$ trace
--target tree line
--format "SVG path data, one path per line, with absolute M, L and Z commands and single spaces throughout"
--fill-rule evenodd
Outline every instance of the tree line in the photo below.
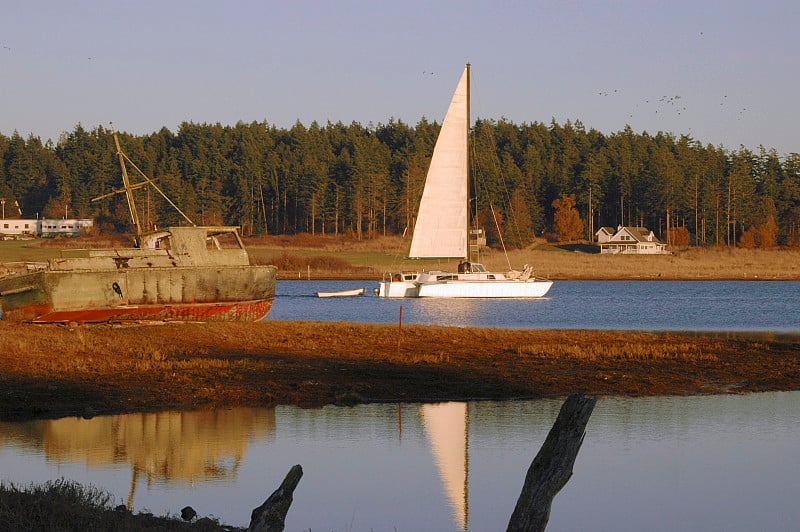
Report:
M 699 142 L 686 135 L 634 133 L 630 127 L 608 135 L 586 127 L 579 121 L 517 124 L 504 120 L 478 120 L 473 127 L 474 206 L 477 218 L 492 239 L 500 227 L 508 245 L 522 247 L 538 235 L 587 240 L 602 226 L 632 225 L 645 226 L 670 243 L 686 245 L 800 246 L 800 154 L 779 155 L 774 149 L 732 150 Z M 261 122 L 226 125 L 183 122 L 175 133 L 166 128 L 148 135 L 119 134 L 123 150 L 142 172 L 155 179 L 160 188 L 198 225 L 224 224 L 241 226 L 245 235 L 300 233 L 351 234 L 359 239 L 410 231 L 440 124 L 422 119 L 414 127 L 396 119 L 380 125 L 297 123 L 287 129 Z M 0 135 L 0 197 L 6 200 L 6 218 L 24 216 L 95 218 L 97 225 L 108 230 L 131 231 L 124 195 L 100 201 L 91 200 L 121 186 L 121 173 L 110 129 L 99 127 L 87 131 L 80 124 L 56 141 L 43 143 L 38 136 Z M 161 196 L 141 190 L 136 194 L 141 217 L 160 226 L 182 222 Z M 569 219 L 569 234 L 564 234 L 562 219 Z

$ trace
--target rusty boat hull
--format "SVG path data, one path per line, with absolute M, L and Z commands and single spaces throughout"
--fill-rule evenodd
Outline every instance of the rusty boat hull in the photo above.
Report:
M 107 271 L 97 270 L 73 271 L 44 270 L 0 279 L 0 307 L 3 319 L 39 323 L 87 323 L 154 320 L 163 321 L 258 321 L 268 314 L 274 299 L 276 269 L 270 266 L 184 267 L 135 269 L 121 268 Z

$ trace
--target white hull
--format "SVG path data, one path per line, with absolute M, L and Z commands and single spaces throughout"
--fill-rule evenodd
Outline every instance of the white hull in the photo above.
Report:
M 382 281 L 380 284 L 376 295 L 380 297 L 401 298 L 409 298 L 418 297 L 418 287 L 416 283 L 407 281 Z
M 334 297 L 345 297 L 360 296 L 364 294 L 365 290 L 364 288 L 359 288 L 355 289 L 345 290 L 333 292 L 317 292 L 317 296 L 321 298 Z
M 420 284 L 416 297 L 447 298 L 539 298 L 545 296 L 552 285 L 552 281 L 537 280 L 519 281 L 514 280 L 484 281 L 459 281 L 449 281 Z
M 385 280 L 380 283 L 377 293 L 378 297 L 403 298 L 536 298 L 544 297 L 552 286 L 553 282 L 548 280 L 534 279 L 508 279 L 505 274 L 488 272 L 455 274 L 437 271 L 435 272 L 423 272 L 413 275 L 414 280 Z

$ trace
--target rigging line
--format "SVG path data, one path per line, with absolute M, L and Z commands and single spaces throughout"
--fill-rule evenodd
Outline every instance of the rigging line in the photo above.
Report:
M 191 225 L 195 226 L 194 222 L 166 195 L 153 181 L 138 168 L 134 162 L 129 159 L 127 155 L 123 151 L 122 155 L 127 162 L 133 167 L 146 182 L 155 188 L 164 199 Z
M 489 203 L 490 210 L 492 215 L 504 255 L 509 268 L 511 269 L 510 259 L 508 253 L 494 206 L 485 181 L 482 188 Z M 505 199 L 506 203 L 510 205 L 510 201 L 508 195 L 507 184 L 502 176 L 502 170 L 499 165 L 497 157 L 497 150 L 494 136 L 487 134 L 490 138 L 492 153 L 495 155 L 492 158 L 494 168 L 501 177 L 501 181 L 506 198 Z M 514 219 L 512 220 L 515 230 L 519 231 Z M 477 176 L 475 180 L 477 184 Z M 476 210 L 477 208 L 477 200 L 476 202 Z
M 504 241 L 495 212 L 494 206 L 490 202 L 490 209 L 497 229 L 500 242 L 510 271 L 512 269 L 510 261 Z

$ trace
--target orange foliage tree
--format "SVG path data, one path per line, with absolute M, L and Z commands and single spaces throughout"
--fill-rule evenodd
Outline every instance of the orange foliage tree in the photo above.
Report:
M 576 198 L 574 194 L 561 194 L 560 198 L 553 201 L 552 205 L 555 210 L 554 217 L 554 231 L 559 241 L 568 241 L 581 239 L 583 235 L 584 224 L 577 209 L 575 208 Z

